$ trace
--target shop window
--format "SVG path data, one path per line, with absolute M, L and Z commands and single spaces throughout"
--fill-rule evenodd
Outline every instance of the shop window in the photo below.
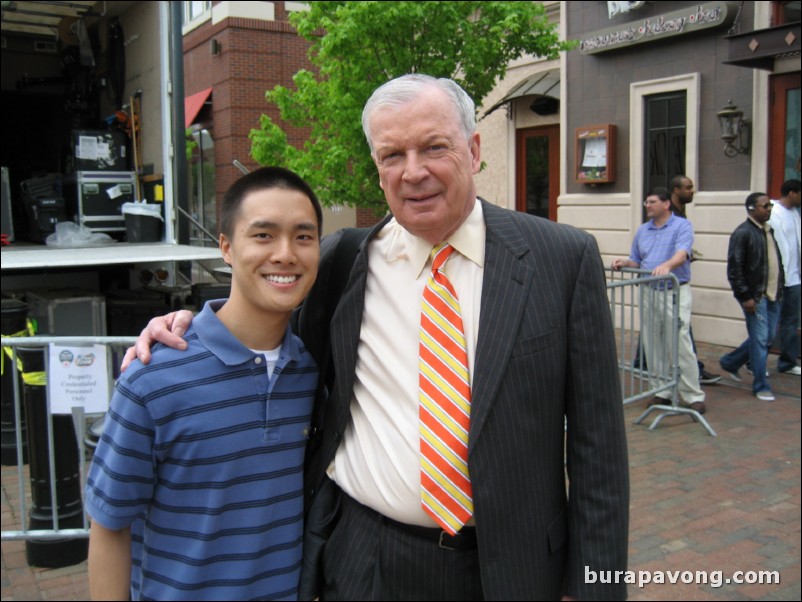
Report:
M 189 163 L 192 193 L 190 203 L 189 211 L 195 220 L 201 224 L 208 234 L 195 225 L 190 226 L 190 244 L 201 246 L 218 246 L 215 238 L 217 231 L 215 169 L 215 162 L 214 141 L 209 131 L 205 128 L 195 125 L 191 134 L 193 143 Z
M 800 91 L 802 81 L 799 72 L 773 76 L 770 80 L 771 106 L 770 123 L 769 166 L 769 187 L 767 192 L 774 198 L 779 198 L 782 182 L 789 179 L 799 179 L 801 157 L 800 140 L 802 140 L 802 102 Z
M 667 187 L 673 177 L 686 173 L 686 154 L 687 108 L 686 91 L 674 92 L 644 96 L 644 162 L 643 198 L 654 187 Z
M 798 1 L 791 1 L 789 2 L 772 2 L 772 26 L 777 26 L 801 21 L 800 20 L 800 6 L 802 3 Z
M 185 34 L 204 22 L 211 18 L 211 1 L 185 1 L 183 4 L 183 15 L 182 32 Z
M 665 186 L 673 176 L 682 173 L 698 183 L 698 159 L 700 119 L 701 77 L 699 73 L 687 73 L 659 79 L 634 82 L 630 84 L 630 101 L 629 172 L 632 201 L 631 208 L 631 226 L 633 233 L 643 221 L 643 201 L 646 191 L 655 186 Z M 650 139 L 665 139 L 665 144 L 658 146 L 659 153 L 653 155 L 653 161 L 647 151 Z M 662 119 L 665 124 L 661 127 L 656 124 L 659 114 L 654 114 L 662 103 L 664 111 Z M 649 174 L 659 171 L 666 172 L 656 178 Z M 680 132 L 679 123 L 684 123 L 684 133 Z M 668 160 L 673 159 L 673 169 Z M 661 128 L 664 136 L 658 135 Z

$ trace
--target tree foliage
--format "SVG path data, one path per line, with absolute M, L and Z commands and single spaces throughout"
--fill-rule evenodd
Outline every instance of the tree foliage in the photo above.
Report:
M 510 61 L 525 54 L 553 58 L 568 45 L 559 41 L 556 31 L 548 22 L 542 4 L 533 2 L 453 1 L 425 2 L 410 1 L 354 2 L 323 1 L 310 3 L 310 11 L 294 13 L 290 19 L 300 35 L 312 43 L 308 58 L 318 68 L 318 75 L 304 69 L 294 76 L 295 91 L 279 85 L 265 94 L 268 102 L 276 105 L 284 122 L 309 132 L 309 136 L 301 149 L 289 144 L 285 131 L 267 115 L 261 116 L 260 129 L 251 130 L 252 157 L 261 164 L 283 165 L 297 172 L 311 184 L 325 205 L 344 204 L 384 210 L 385 206 L 378 179 L 361 127 L 361 110 L 374 89 L 386 81 L 407 73 L 415 72 L 454 79 L 469 93 L 478 106 L 504 74 Z

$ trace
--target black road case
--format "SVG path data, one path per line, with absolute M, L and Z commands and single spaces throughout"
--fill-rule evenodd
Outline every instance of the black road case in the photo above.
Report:
M 123 203 L 135 201 L 135 172 L 92 172 L 82 171 L 64 177 L 64 195 L 70 202 L 76 216 L 75 222 L 97 232 L 126 232 L 125 221 L 122 211 Z

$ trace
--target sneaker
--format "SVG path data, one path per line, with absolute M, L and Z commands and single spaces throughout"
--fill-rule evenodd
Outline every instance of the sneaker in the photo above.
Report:
M 786 370 L 781 372 L 781 374 L 795 375 L 798 376 L 802 375 L 802 368 L 799 367 L 801 366 L 795 366 L 788 370 Z
M 775 401 L 775 397 L 771 391 L 761 391 L 754 394 L 759 400 L 764 401 L 770 402 Z
M 727 369 L 722 366 L 722 368 L 729 377 L 734 381 L 738 382 L 742 382 L 743 379 L 739 373 L 739 370 L 732 371 Z
M 699 374 L 699 384 L 713 384 L 718 383 L 721 379 L 721 375 L 711 373 L 705 370 L 701 370 Z
M 749 374 L 753 374 L 753 371 L 750 369 L 752 368 L 747 367 L 746 369 Z M 769 375 L 770 377 L 769 372 L 769 371 L 770 370 L 766 369 L 765 375 L 768 379 Z

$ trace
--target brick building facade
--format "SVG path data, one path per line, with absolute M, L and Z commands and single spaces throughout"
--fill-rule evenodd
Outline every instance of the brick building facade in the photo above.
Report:
M 248 170 L 259 166 L 250 156 L 251 143 L 248 134 L 253 129 L 258 128 L 261 115 L 266 114 L 276 122 L 280 121 L 278 109 L 265 101 L 265 92 L 279 85 L 292 88 L 294 75 L 301 69 L 314 69 L 308 58 L 309 43 L 297 34 L 288 19 L 292 11 L 305 9 L 304 4 L 297 2 L 210 2 L 207 10 L 185 23 L 183 41 L 185 94 L 187 98 L 211 89 L 209 96 L 193 120 L 195 130 L 205 128 L 213 138 L 214 194 L 206 193 L 208 214 L 225 191 L 241 174 L 232 162 L 238 159 Z M 371 211 L 346 208 L 326 211 L 324 218 L 325 232 L 351 225 L 365 226 L 374 224 L 378 219 Z M 301 146 L 306 139 L 307 132 L 284 125 L 290 144 Z M 205 222 L 212 225 L 215 221 L 207 214 Z

